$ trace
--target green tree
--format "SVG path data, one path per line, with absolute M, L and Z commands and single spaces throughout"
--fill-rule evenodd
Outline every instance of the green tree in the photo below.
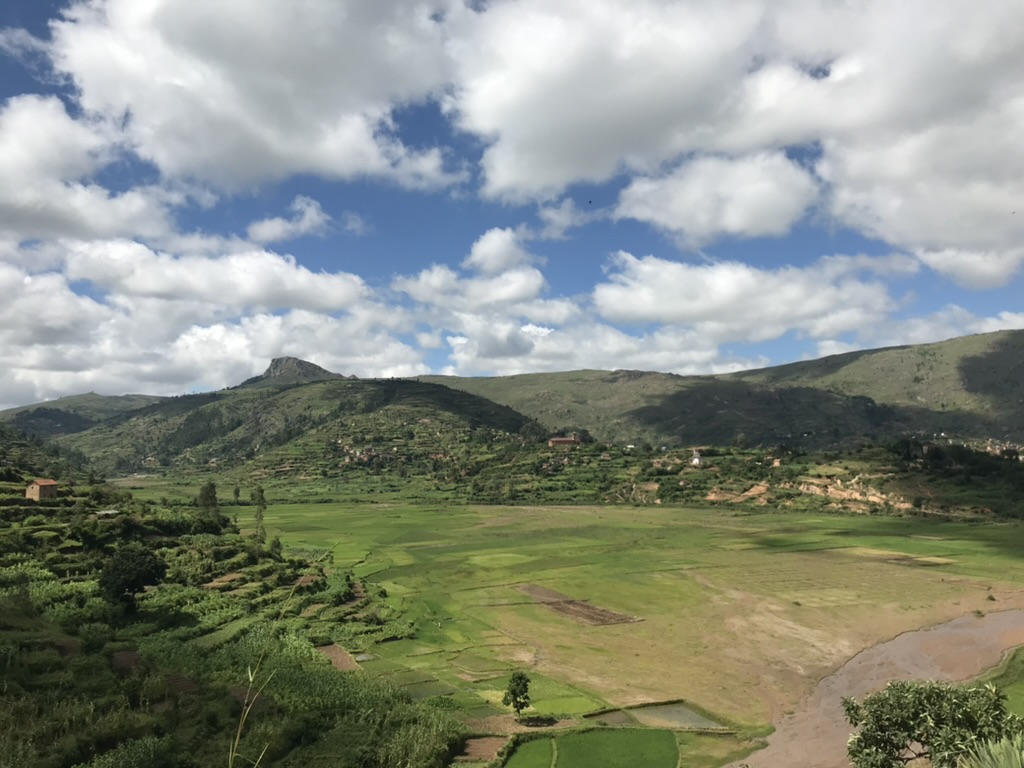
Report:
M 201 511 L 208 513 L 219 514 L 219 505 L 216 486 L 212 480 L 203 485 L 200 489 L 197 500 L 197 505 Z
M 519 720 L 522 710 L 530 706 L 531 702 L 529 691 L 530 679 L 523 671 L 515 671 L 512 674 L 502 700 L 502 703 L 506 706 L 511 706 L 515 712 Z
M 848 722 L 859 730 L 848 742 L 848 753 L 854 768 L 899 768 L 918 758 L 927 758 L 935 768 L 955 768 L 968 752 L 983 742 L 996 740 L 1022 732 L 1022 720 L 1006 711 L 1004 695 L 992 684 L 965 687 L 933 682 L 896 681 L 859 703 L 851 699 L 843 699 L 843 706 Z
M 131 612 L 136 608 L 135 595 L 140 592 L 148 585 L 158 584 L 163 578 L 167 569 L 166 563 L 153 552 L 138 542 L 132 542 L 120 546 L 106 562 L 99 576 L 99 588 L 104 597 L 110 602 L 121 604 Z
M 258 542 L 262 544 L 266 541 L 266 532 L 264 522 L 266 503 L 263 486 L 257 486 L 251 495 L 251 499 L 256 506 L 255 521 L 255 536 Z

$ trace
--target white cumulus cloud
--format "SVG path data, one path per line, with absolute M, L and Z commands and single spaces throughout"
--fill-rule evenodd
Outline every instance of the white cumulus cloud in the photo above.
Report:
M 890 313 L 897 305 L 885 283 L 864 274 L 863 260 L 823 259 L 808 267 L 759 268 L 739 262 L 725 261 L 702 264 L 683 263 L 650 256 L 640 258 L 621 251 L 611 261 L 607 281 L 596 285 L 593 296 L 597 311 L 609 321 L 627 323 L 660 323 L 692 327 L 718 342 L 739 341 L 764 341 L 794 330 L 815 338 L 825 338 L 858 328 Z M 884 270 L 892 267 L 883 261 Z
M 259 243 L 265 243 L 283 241 L 306 235 L 323 234 L 331 219 L 322 209 L 318 201 L 302 195 L 295 198 L 289 207 L 293 214 L 292 218 L 273 217 L 252 222 L 247 229 L 249 239 Z
M 462 263 L 462 267 L 475 270 L 485 275 L 494 275 L 530 262 L 533 258 L 522 246 L 516 233 L 511 228 L 493 228 L 484 233 L 473 245 L 470 253 Z
M 696 245 L 722 235 L 751 237 L 784 235 L 815 200 L 819 190 L 813 176 L 780 152 L 751 155 L 737 158 L 699 157 L 685 163 L 666 176 L 636 178 L 621 192 L 616 214 L 620 218 L 630 218 L 648 222 L 677 235 L 687 243 Z
M 236 0 L 204 4 L 181 0 L 77 0 L 51 23 L 52 40 L 47 47 L 55 70 L 75 82 L 80 103 L 88 113 L 125 121 L 124 132 L 137 154 L 169 176 L 201 179 L 231 187 L 307 172 L 341 180 L 366 176 L 390 179 L 405 186 L 430 187 L 449 184 L 458 177 L 447 170 L 440 149 L 407 147 L 393 132 L 392 111 L 397 104 L 423 101 L 444 85 L 446 67 L 439 15 L 446 3 L 410 0 L 388 3 L 309 2 L 299 8 L 288 0 L 267 0 L 256 5 Z

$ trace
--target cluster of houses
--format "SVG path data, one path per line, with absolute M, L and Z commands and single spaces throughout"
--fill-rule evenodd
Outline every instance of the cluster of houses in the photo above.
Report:
M 554 436 L 548 439 L 548 448 L 570 448 L 581 444 L 578 433 L 573 432 L 568 436 Z M 689 461 L 689 464 L 694 467 L 699 467 L 703 466 L 704 462 L 699 450 L 695 448 Z M 601 455 L 601 459 L 606 460 L 610 459 L 610 455 L 606 453 Z M 636 447 L 631 444 L 625 446 L 625 450 L 631 450 Z M 660 450 L 666 450 L 664 447 Z

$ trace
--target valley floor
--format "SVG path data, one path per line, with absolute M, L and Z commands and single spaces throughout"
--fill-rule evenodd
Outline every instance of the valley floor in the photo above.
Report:
M 979 525 L 870 516 L 825 516 L 663 507 L 437 507 L 325 505 L 272 505 L 265 518 L 270 531 L 294 546 L 330 546 L 337 564 L 355 564 L 355 573 L 386 592 L 389 605 L 418 622 L 416 637 L 348 651 L 365 654 L 364 670 L 404 684 L 413 694 L 454 696 L 477 731 L 513 731 L 511 716 L 501 714 L 500 698 L 509 671 L 524 668 L 534 679 L 534 711 L 539 714 L 572 719 L 594 710 L 683 699 L 746 738 L 757 738 L 804 706 L 818 683 L 860 652 L 909 631 L 966 616 L 962 621 L 981 621 L 975 615 L 1024 608 L 1024 564 L 1015 556 L 1024 540 L 1024 528 L 1016 524 Z M 964 668 L 948 667 L 952 679 L 977 674 L 998 661 L 999 652 L 979 651 Z M 898 674 L 898 665 L 863 679 L 880 684 Z M 836 748 L 841 756 L 848 733 L 841 725 Z M 925 667 L 908 666 L 905 672 L 918 676 Z

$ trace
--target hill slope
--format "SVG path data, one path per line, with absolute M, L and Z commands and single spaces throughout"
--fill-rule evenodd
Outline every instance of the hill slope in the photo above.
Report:
M 50 438 L 82 431 L 113 417 L 162 401 L 167 398 L 150 395 L 132 394 L 117 396 L 108 396 L 89 393 L 65 397 L 53 401 L 23 406 L 0 411 L 0 422 L 5 422 L 16 430 L 46 438 Z
M 736 374 L 729 378 L 778 386 L 808 386 L 844 394 L 864 395 L 889 405 L 920 407 L 957 418 L 980 418 L 1008 431 L 1021 431 L 1024 412 L 1024 331 L 1003 331 L 957 338 L 942 342 L 857 352 Z
M 1 412 L 0 417 L 26 433 L 63 437 L 61 441 L 99 459 L 101 468 L 131 468 L 215 459 L 240 460 L 335 426 L 333 439 L 345 442 L 375 428 L 369 414 L 416 401 L 417 416 L 381 415 L 388 435 L 396 424 L 441 414 L 466 428 L 484 426 L 508 433 L 519 432 L 532 418 L 549 431 L 587 430 L 600 441 L 671 446 L 702 444 L 797 445 L 812 448 L 911 433 L 1024 441 L 1024 331 L 1004 331 L 931 344 L 865 351 L 723 376 L 686 376 L 640 371 L 579 371 L 483 378 L 427 376 L 413 380 L 359 381 L 294 358 L 275 359 L 265 373 L 229 390 L 174 398 L 82 396 Z
M 585 427 L 601 440 L 677 444 L 803 440 L 820 445 L 849 438 L 909 432 L 943 433 L 1024 441 L 1024 331 L 1002 331 L 930 344 L 857 352 L 788 365 L 721 376 L 697 377 L 635 371 L 582 371 L 483 378 L 426 376 L 419 379 L 468 391 L 514 408 L 552 428 Z
M 82 432 L 67 436 L 60 441 L 87 454 L 103 469 L 129 470 L 178 464 L 235 463 L 258 457 L 295 442 L 314 444 L 322 455 L 325 443 L 364 444 L 384 435 L 390 440 L 428 429 L 437 432 L 436 441 L 449 440 L 451 430 L 488 429 L 515 434 L 530 422 L 523 415 L 474 395 L 433 384 L 399 380 L 357 380 L 332 379 L 284 387 L 244 387 L 212 393 L 171 398 L 128 413 Z
M 541 422 L 552 430 L 585 429 L 600 441 L 673 446 L 699 444 L 781 444 L 827 445 L 858 437 L 882 437 L 915 429 L 919 421 L 911 410 L 880 407 L 868 398 L 838 394 L 806 386 L 778 386 L 710 377 L 683 376 L 635 371 L 579 371 L 561 374 L 532 374 L 509 377 L 461 379 L 452 377 L 422 377 L 424 381 L 443 383 L 455 389 L 462 389 L 510 406 Z

